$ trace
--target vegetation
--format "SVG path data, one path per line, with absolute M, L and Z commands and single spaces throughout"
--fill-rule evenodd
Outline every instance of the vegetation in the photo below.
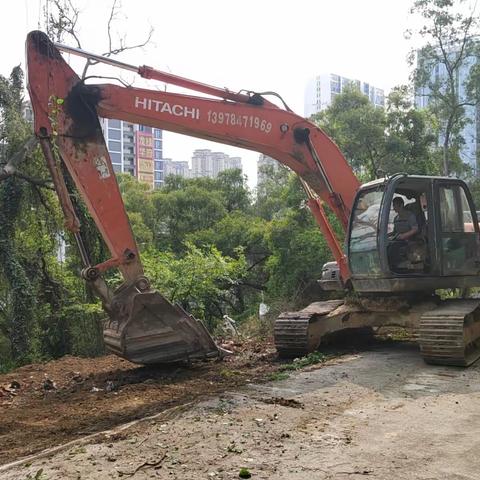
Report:
M 205 320 L 212 331 L 224 315 L 230 315 L 240 323 L 250 324 L 257 317 L 259 302 L 268 303 L 272 317 L 281 310 L 303 306 L 313 299 L 321 299 L 325 296 L 316 286 L 323 264 L 331 259 L 330 252 L 305 204 L 305 195 L 298 178 L 285 168 L 266 170 L 266 179 L 253 193 L 248 189 L 244 176 L 237 170 L 222 172 L 217 179 L 168 177 L 162 189 L 152 191 L 128 175 L 118 175 L 119 184 L 147 274 L 157 289 L 195 315 Z M 79 277 L 81 263 L 74 241 L 64 229 L 61 211 L 40 151 L 35 148 L 31 128 L 22 115 L 24 85 L 22 70 L 16 66 L 8 78 L 0 78 L 0 371 L 31 361 L 57 357 L 65 354 L 94 355 L 102 353 L 101 324 L 104 314 L 98 301 Z M 335 140 L 362 181 L 399 171 L 421 174 L 435 174 L 464 170 L 457 160 L 460 127 L 465 120 L 465 104 L 452 84 L 430 84 L 432 99 L 428 111 L 414 108 L 410 87 L 400 85 L 389 94 L 385 109 L 376 108 L 355 88 L 349 88 L 337 96 L 331 106 L 313 119 Z M 467 58 L 472 47 L 467 38 L 475 25 L 475 18 L 453 16 L 449 12 L 453 2 L 446 0 L 421 0 L 414 2 L 414 11 L 422 15 L 427 25 L 419 33 L 432 39 L 421 53 L 422 61 L 415 70 L 414 82 L 427 81 L 429 69 L 439 58 L 438 41 L 446 48 L 442 58 L 448 70 L 452 57 L 446 53 L 448 45 L 457 44 L 463 52 L 450 68 Z M 82 236 L 96 264 L 108 258 L 108 253 L 78 195 L 73 195 L 73 201 L 82 224 Z M 64 9 L 49 24 L 56 39 L 63 34 L 74 36 L 79 12 L 69 10 L 71 3 L 56 1 L 56 6 Z M 478 99 L 478 69 L 473 69 L 468 85 L 469 99 Z M 121 281 L 117 273 L 109 273 L 106 280 L 113 287 Z M 473 182 L 473 195 L 480 201 L 480 183 Z M 322 357 L 310 357 L 295 365 L 321 361 Z M 331 214 L 331 222 L 341 238 L 341 227 Z M 441 148 L 437 147 L 439 137 L 445 140 Z M 117 7 L 115 1 L 111 12 L 114 18 Z M 72 182 L 65 172 L 66 183 Z
M 468 108 L 474 112 L 480 101 L 480 65 L 478 61 L 480 50 L 480 19 L 474 7 L 465 1 L 441 0 L 415 0 L 410 11 L 422 20 L 422 26 L 415 32 L 407 32 L 411 34 L 416 33 L 422 46 L 419 51 L 411 51 L 410 62 L 414 67 L 412 77 L 413 84 L 420 97 L 424 97 L 430 111 L 436 119 L 439 137 L 442 144 L 442 168 L 444 176 L 453 173 L 462 174 L 466 169 L 458 153 L 467 140 L 462 137 L 462 130 L 468 120 L 465 114 Z
M 416 109 L 413 104 L 407 86 L 395 87 L 387 97 L 385 110 L 372 106 L 367 97 L 352 85 L 340 95 L 336 96 L 330 107 L 315 116 L 315 121 L 334 139 L 357 173 L 364 180 L 375 178 L 401 171 L 406 173 L 427 174 L 436 174 L 440 172 L 439 155 L 436 149 L 437 135 L 436 137 L 434 119 L 430 112 Z

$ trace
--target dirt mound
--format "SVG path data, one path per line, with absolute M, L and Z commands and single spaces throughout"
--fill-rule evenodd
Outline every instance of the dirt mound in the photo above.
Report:
M 88 434 L 107 429 L 126 422 L 159 412 L 166 408 L 212 394 L 217 394 L 230 388 L 266 378 L 268 374 L 277 370 L 275 350 L 272 343 L 246 340 L 241 342 L 229 342 L 224 346 L 235 354 L 220 361 L 163 367 L 142 367 L 112 355 L 91 359 L 68 356 L 47 363 L 27 365 L 0 377 L 0 463 L 5 463 L 16 459 Z

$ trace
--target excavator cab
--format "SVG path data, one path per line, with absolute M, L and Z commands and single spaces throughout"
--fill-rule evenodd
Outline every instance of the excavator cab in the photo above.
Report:
M 470 193 L 465 183 L 459 179 L 398 174 L 388 178 L 377 180 L 363 185 L 356 195 L 348 230 L 348 257 L 353 287 L 357 292 L 426 292 L 444 288 L 461 288 L 480 285 L 480 265 L 479 228 L 476 210 Z M 405 230 L 411 229 L 416 232 L 407 239 L 399 238 L 398 229 L 399 221 L 403 221 Z M 395 211 L 394 204 L 400 205 L 401 213 Z

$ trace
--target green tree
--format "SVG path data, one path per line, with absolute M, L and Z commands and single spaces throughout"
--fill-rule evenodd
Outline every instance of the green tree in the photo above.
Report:
M 235 252 L 241 247 L 246 256 L 253 259 L 266 254 L 266 246 L 264 242 L 264 234 L 266 226 L 266 221 L 258 217 L 244 213 L 243 211 L 235 210 L 225 216 L 209 228 L 190 233 L 186 237 L 187 241 L 200 245 L 213 245 L 221 251 L 223 255 L 235 256 Z
M 251 203 L 250 193 L 248 189 L 246 177 L 240 169 L 231 169 L 219 172 L 216 181 L 219 190 L 224 200 L 224 205 L 228 213 L 236 210 L 248 211 L 250 207 Z
M 411 52 L 410 62 L 414 67 L 412 77 L 417 94 L 427 98 L 429 108 L 438 120 L 439 136 L 443 150 L 443 174 L 448 175 L 451 171 L 462 172 L 463 168 L 459 153 L 464 141 L 461 134 L 466 121 L 465 108 L 477 106 L 480 100 L 480 69 L 478 65 L 479 51 L 479 18 L 474 9 L 466 1 L 442 0 L 415 0 L 411 12 L 425 23 L 416 33 L 424 44 L 419 50 Z M 468 70 L 465 80 L 461 82 L 462 72 Z M 476 63 L 476 68 L 469 67 Z
M 287 167 L 281 166 L 277 169 L 272 166 L 267 165 L 261 167 L 262 181 L 257 184 L 256 199 L 254 205 L 254 211 L 256 215 L 266 220 L 270 220 L 284 208 L 284 203 L 281 196 L 286 192 L 286 188 L 293 174 Z
M 239 282 L 246 272 L 246 262 L 244 256 L 238 251 L 235 259 L 223 255 L 214 247 L 203 249 L 198 248 L 191 244 L 186 244 L 186 253 L 180 258 L 171 253 L 152 250 L 145 252 L 142 256 L 147 274 L 152 281 L 152 285 L 167 296 L 172 302 L 176 302 L 198 318 L 205 319 L 210 328 L 214 327 L 217 319 L 222 317 L 225 313 L 235 307 L 232 301 L 231 289 Z
M 70 253 L 68 262 L 60 266 L 57 259 L 60 244 L 65 236 L 61 211 L 41 152 L 35 148 L 36 142 L 32 137 L 31 126 L 23 118 L 23 72 L 15 67 L 10 78 L 0 78 L 0 203 L 0 319 L 0 360 L 1 365 L 19 364 L 43 357 L 48 358 L 75 351 L 74 327 L 71 315 L 65 312 L 73 304 L 78 310 L 83 305 L 87 308 L 89 294 L 78 277 L 80 262 L 77 256 Z M 89 225 L 79 211 L 84 228 L 83 235 L 89 238 Z M 91 249 L 93 256 L 101 255 L 101 245 Z M 85 329 L 77 329 L 77 340 L 85 333 Z M 75 195 L 72 202 L 77 203 Z M 98 237 L 96 230 L 93 238 Z
M 231 292 L 240 313 L 248 309 L 249 305 L 257 303 L 258 293 L 266 290 L 266 280 L 265 263 L 270 255 L 270 251 L 267 245 L 265 234 L 268 225 L 264 219 L 235 209 L 210 228 L 187 235 L 187 241 L 204 248 L 208 246 L 215 246 L 224 255 L 235 259 L 240 255 L 244 256 L 247 263 L 247 267 L 244 277 L 232 288 Z
M 186 188 L 169 192 L 159 191 L 155 192 L 153 200 L 158 218 L 158 228 L 155 234 L 156 245 L 158 249 L 171 250 L 178 253 L 184 250 L 184 241 L 187 234 L 209 228 L 224 217 L 227 213 L 220 193 L 216 191 L 210 191 L 189 184 Z
M 314 116 L 314 121 L 330 136 L 334 139 L 352 167 L 359 176 L 369 179 L 376 178 L 386 154 L 385 137 L 386 120 L 384 110 L 373 106 L 367 97 L 360 92 L 354 85 L 350 85 L 340 94 L 335 97 L 330 107 L 324 111 Z
M 284 303 L 285 300 L 291 303 L 292 307 L 304 305 L 314 298 L 321 298 L 322 294 L 317 287 L 317 281 L 321 276 L 323 264 L 332 259 L 331 253 L 321 232 L 306 204 L 306 196 L 299 179 L 294 173 L 283 170 L 280 174 L 283 182 L 274 182 L 279 172 L 270 170 L 271 178 L 266 171 L 265 192 L 269 192 L 265 199 L 275 198 L 274 210 L 268 213 L 269 221 L 266 225 L 265 234 L 265 241 L 269 254 L 265 264 L 265 277 L 268 299 Z M 343 236 L 342 228 L 336 218 L 330 214 L 329 218 L 339 238 Z M 259 195 L 256 208 L 263 212 L 268 212 L 263 208 L 269 204 L 264 203 L 264 199 Z
M 433 175 L 440 174 L 440 167 L 441 161 L 436 146 L 435 122 L 429 111 L 416 109 L 413 105 L 408 87 L 400 86 L 393 89 L 387 98 L 386 117 L 386 155 L 381 168 L 388 174 L 403 172 L 420 175 Z
M 16 241 L 18 219 L 25 206 L 24 198 L 28 195 L 26 182 L 18 177 L 16 169 L 11 160 L 17 152 L 29 137 L 29 128 L 22 116 L 23 88 L 23 73 L 19 67 L 15 67 L 9 78 L 0 77 L 0 145 L 2 149 L 0 195 L 0 270 L 3 275 L 5 283 L 8 289 L 7 301 L 3 311 L 8 315 L 5 324 L 10 341 L 11 355 L 14 361 L 26 362 L 33 355 L 34 349 L 31 338 L 35 326 L 36 306 L 33 283 L 26 266 L 25 260 L 18 252 Z
M 386 99 L 386 109 L 375 107 L 368 100 L 356 87 L 352 86 L 335 97 L 331 106 L 313 118 L 336 142 L 361 180 L 366 181 L 388 174 L 403 172 L 418 174 L 439 174 L 439 154 L 436 148 L 436 121 L 429 112 L 416 109 L 410 99 L 408 88 L 404 86 L 395 87 Z
M 306 221 L 294 210 L 289 210 L 280 218 L 275 218 L 270 224 L 267 231 L 267 240 L 271 253 L 266 265 L 269 276 L 268 289 L 270 296 L 274 298 L 283 298 L 301 304 L 310 299 L 311 292 L 319 293 L 315 282 L 320 278 L 323 264 L 332 260 L 332 256 L 324 238 L 311 217 L 307 217 Z

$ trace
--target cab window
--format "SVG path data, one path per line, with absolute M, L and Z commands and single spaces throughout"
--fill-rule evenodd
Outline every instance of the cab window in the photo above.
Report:
M 349 251 L 350 268 L 354 274 L 370 274 L 380 272 L 380 265 L 377 239 L 379 216 L 380 209 L 383 196 L 383 188 L 363 192 L 359 197 L 355 206 L 350 236 Z

